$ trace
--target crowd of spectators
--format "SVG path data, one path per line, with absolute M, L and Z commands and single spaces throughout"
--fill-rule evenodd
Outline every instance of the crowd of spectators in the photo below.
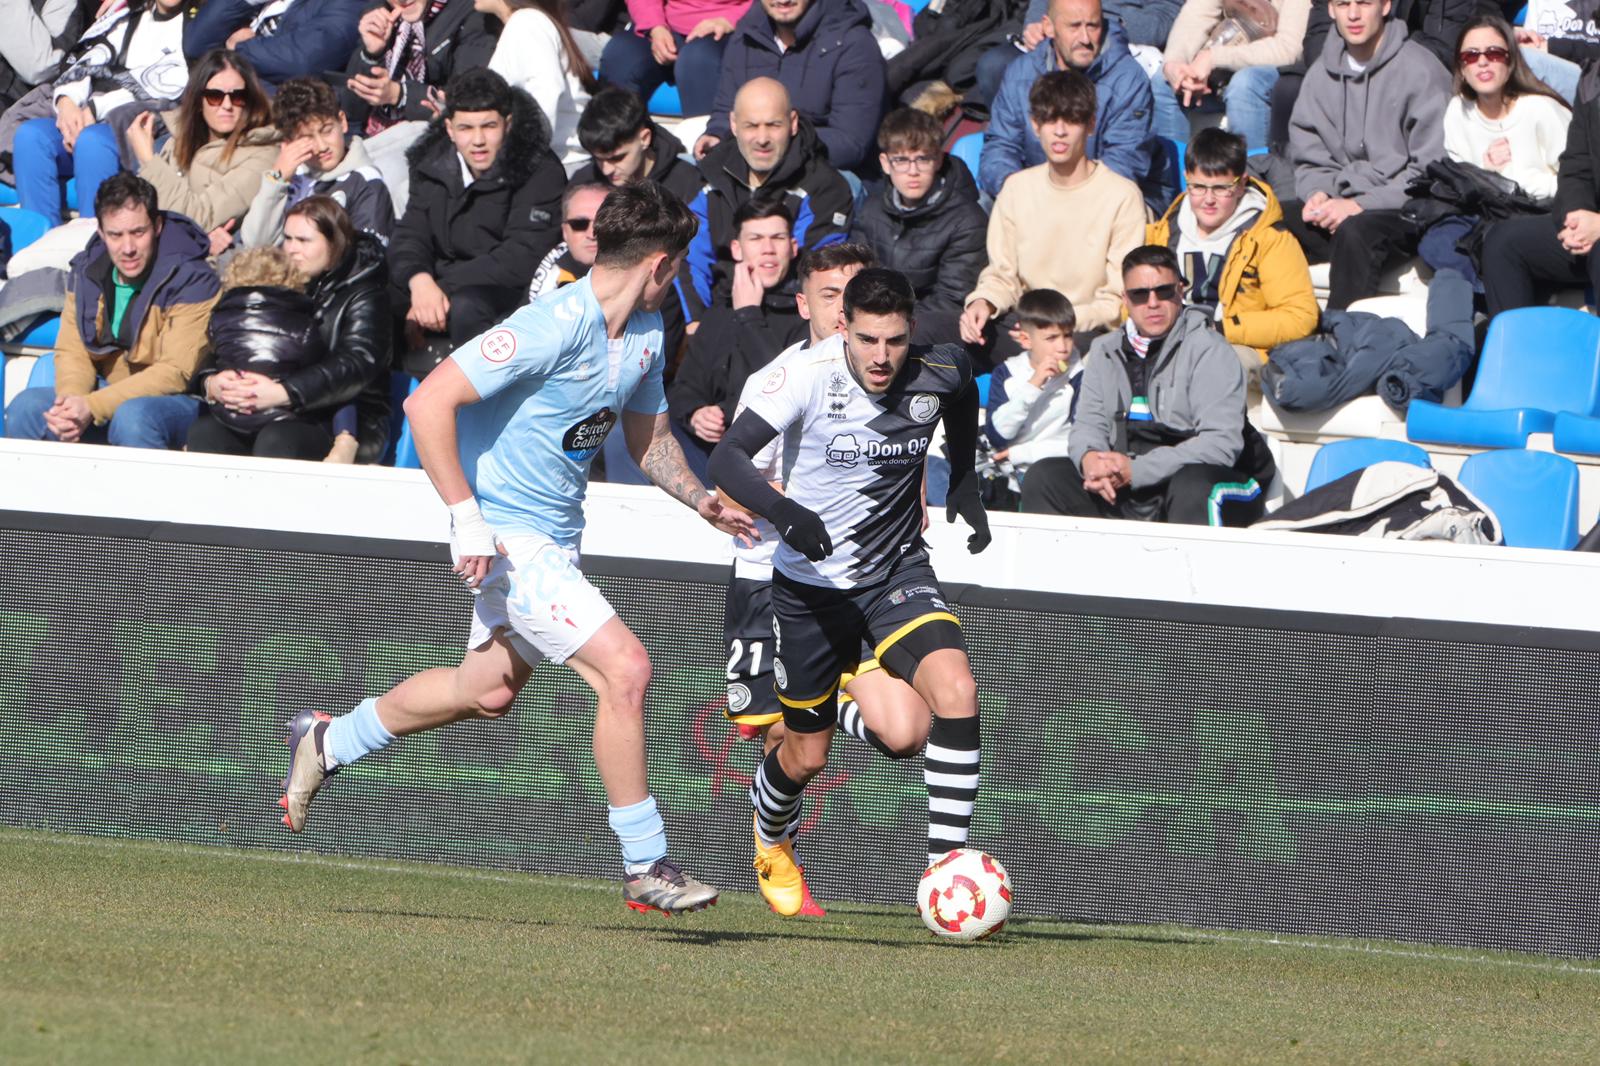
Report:
M 744 381 L 789 345 L 819 331 L 806 284 L 846 261 L 901 270 L 916 290 L 916 341 L 961 341 L 992 374 L 985 429 L 994 496 L 1036 511 L 1236 525 L 1256 518 L 1271 465 L 1244 413 L 1271 350 L 1319 330 L 1314 264 L 1327 264 L 1324 305 L 1341 310 L 1380 291 L 1386 273 L 1418 254 L 1431 270 L 1459 274 L 1478 311 L 1489 314 L 1543 300 L 1557 287 L 1600 287 L 1598 33 L 1570 4 L 1535 0 L 1515 28 L 1493 0 L 1011 0 L 984 10 L 953 0 L 912 13 L 891 0 L 254 0 L 0 0 L 0 169 L 24 207 L 81 236 L 67 267 L 53 388 L 24 390 L 6 411 L 7 436 L 337 461 L 379 462 L 391 446 L 391 374 L 425 375 L 447 354 L 528 302 L 585 277 L 594 259 L 593 216 L 612 187 L 654 180 L 689 205 L 700 224 L 665 314 L 673 423 L 692 458 L 706 455 L 726 428 Z M 904 68 L 908 31 L 957 44 L 920 78 Z M 665 82 L 677 86 L 682 117 L 651 116 L 646 101 Z M 958 133 L 984 130 L 976 172 L 948 150 Z M 1476 200 L 1438 194 L 1476 182 Z

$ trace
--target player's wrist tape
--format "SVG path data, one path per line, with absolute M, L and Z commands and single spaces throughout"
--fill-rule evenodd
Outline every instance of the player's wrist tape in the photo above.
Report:
M 452 540 L 460 556 L 492 556 L 496 554 L 496 544 L 493 532 L 485 521 L 475 498 L 470 498 L 448 507 L 452 525 Z

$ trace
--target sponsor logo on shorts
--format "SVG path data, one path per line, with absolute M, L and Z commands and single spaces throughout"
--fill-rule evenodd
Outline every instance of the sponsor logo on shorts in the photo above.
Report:
M 514 356 L 517 347 L 516 336 L 512 330 L 505 328 L 498 328 L 486 334 L 480 342 L 480 353 L 484 359 L 492 363 L 501 364 L 506 362 Z
M 741 713 L 748 709 L 752 701 L 752 694 L 748 686 L 742 683 L 736 683 L 728 685 L 727 696 L 730 713 L 737 714 Z
M 786 670 L 780 658 L 774 658 L 773 663 L 773 668 L 774 676 L 778 689 L 787 690 L 787 679 Z
M 909 403 L 907 411 L 910 417 L 918 423 L 928 423 L 938 416 L 941 404 L 938 398 L 932 394 L 922 393 L 914 396 Z
M 608 406 L 575 424 L 562 437 L 562 447 L 567 457 L 580 463 L 590 458 L 598 451 L 617 420 L 616 415 Z

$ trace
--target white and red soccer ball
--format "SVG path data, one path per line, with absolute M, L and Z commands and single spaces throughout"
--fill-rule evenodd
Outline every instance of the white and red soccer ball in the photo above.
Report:
M 1012 890 L 1006 869 L 991 856 L 972 847 L 951 850 L 927 868 L 920 879 L 917 900 L 918 910 L 926 926 L 938 937 L 956 941 L 979 941 L 1000 930 L 1008 917 L 1012 906 Z

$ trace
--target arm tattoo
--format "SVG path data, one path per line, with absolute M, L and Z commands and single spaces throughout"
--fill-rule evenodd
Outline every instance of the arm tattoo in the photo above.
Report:
M 652 482 L 668 494 L 691 508 L 698 508 L 699 501 L 709 494 L 699 479 L 689 468 L 681 448 L 672 433 L 668 416 L 664 414 L 657 417 L 651 441 L 639 465 Z

